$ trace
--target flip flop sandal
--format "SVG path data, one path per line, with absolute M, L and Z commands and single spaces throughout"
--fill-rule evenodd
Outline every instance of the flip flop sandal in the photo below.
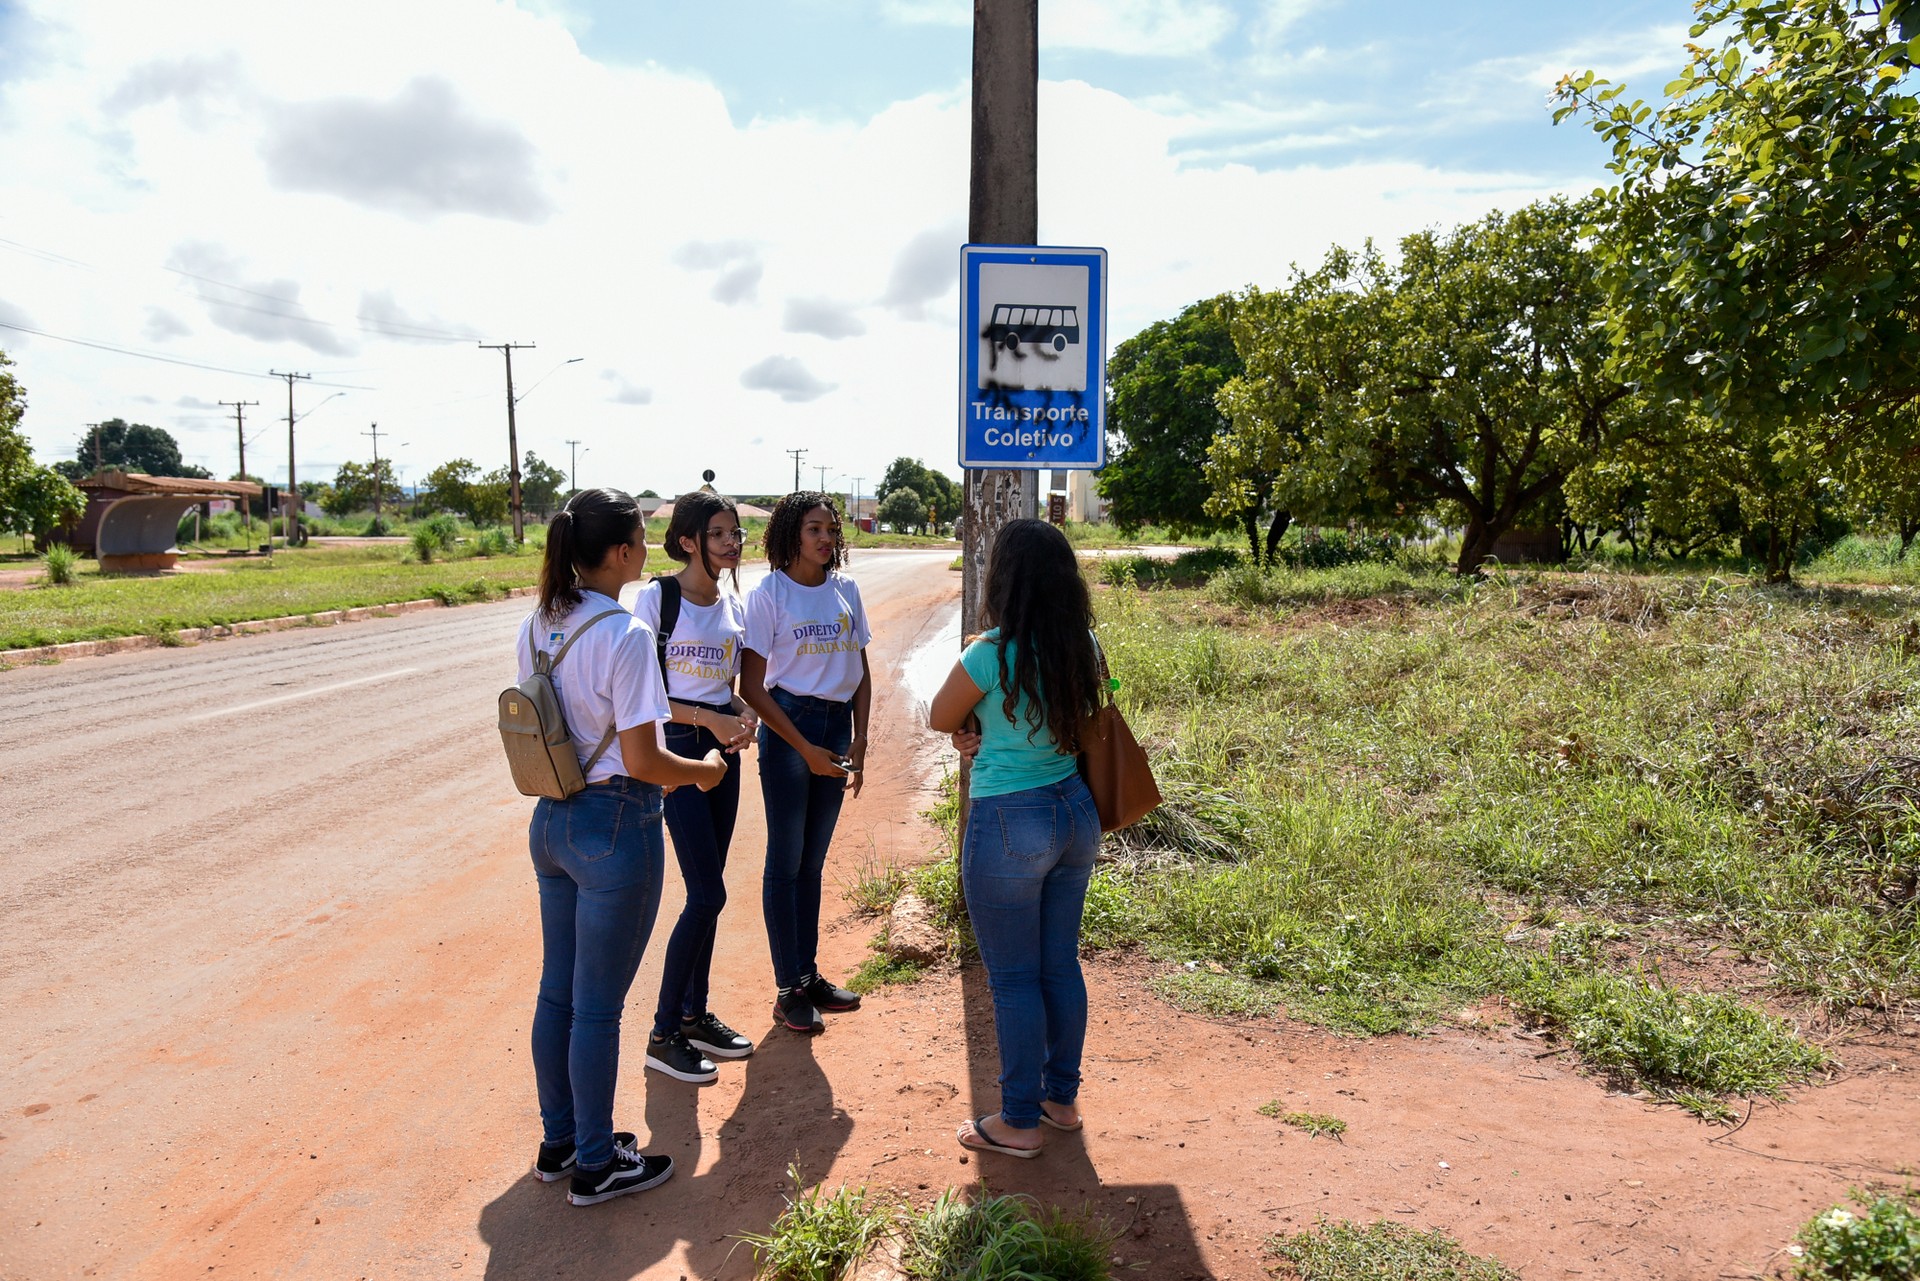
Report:
M 1071 1124 L 1064 1124 L 1054 1119 L 1043 1109 L 1040 1118 L 1042 1123 L 1056 1130 L 1064 1132 L 1074 1132 L 1083 1129 L 1084 1118 L 1077 1119 Z
M 958 1127 L 956 1137 L 961 1146 L 970 1150 L 989 1151 L 1023 1159 L 1031 1159 L 1041 1155 L 1041 1147 L 1025 1148 L 1013 1147 L 992 1142 L 978 1121 L 971 1120 Z

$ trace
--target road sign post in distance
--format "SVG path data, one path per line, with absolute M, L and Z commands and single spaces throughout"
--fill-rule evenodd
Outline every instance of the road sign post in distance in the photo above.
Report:
M 1047 468 L 1100 469 L 1105 463 L 1104 409 L 1107 260 L 1104 249 L 969 244 L 962 247 L 960 338 L 960 467 L 968 468 L 1036 469 Z

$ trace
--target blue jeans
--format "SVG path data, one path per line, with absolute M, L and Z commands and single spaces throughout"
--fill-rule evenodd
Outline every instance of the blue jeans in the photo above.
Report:
M 817 972 L 817 945 L 823 866 L 845 794 L 845 778 L 813 775 L 803 758 L 786 741 L 763 725 L 759 733 L 760 777 L 767 822 L 767 852 L 763 883 L 763 909 L 777 986 L 795 986 L 804 976 Z M 844 756 L 852 740 L 852 703 L 836 702 L 775 689 L 769 693 L 807 741 Z
M 727 901 L 724 872 L 738 809 L 741 767 L 738 753 L 726 754 L 728 771 L 724 781 L 706 793 L 693 786 L 681 786 L 665 797 L 663 814 L 686 890 L 686 903 L 671 933 L 665 953 L 661 987 L 653 1025 L 654 1034 L 665 1036 L 678 1031 L 681 1020 L 695 1020 L 707 1013 L 711 961 L 719 917 Z M 726 746 L 709 730 L 688 724 L 668 724 L 665 728 L 666 746 L 674 755 L 694 759 Z
M 971 800 L 962 857 L 963 887 L 978 946 L 989 976 L 1001 1065 L 1002 1116 L 1012 1128 L 1033 1129 L 1040 1124 L 1042 1098 L 1069 1105 L 1077 1099 L 1087 1016 L 1087 995 L 1078 955 L 1081 917 L 1100 842 L 1100 826 L 1092 795 L 1077 773 L 1055 784 Z
M 575 1142 L 578 1165 L 595 1170 L 612 1161 L 612 1114 L 618 1069 L 621 1013 L 658 911 L 664 864 L 660 787 L 619 776 L 590 786 L 566 801 L 538 800 L 530 823 L 529 844 L 538 882 L 544 958 L 530 1042 L 546 1143 Z

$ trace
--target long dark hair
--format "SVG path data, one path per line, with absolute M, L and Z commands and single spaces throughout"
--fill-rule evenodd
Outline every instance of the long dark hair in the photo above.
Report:
M 683 538 L 694 538 L 699 548 L 700 560 L 709 578 L 717 579 L 708 552 L 707 525 L 714 515 L 723 511 L 732 513 L 738 525 L 737 505 L 733 499 L 710 490 L 701 489 L 679 496 L 674 501 L 671 518 L 664 539 L 664 551 L 669 558 L 680 563 L 690 563 L 690 557 L 680 543 Z M 731 572 L 736 590 L 738 586 L 737 565 Z
M 773 569 L 785 571 L 799 556 L 800 535 L 805 515 L 815 507 L 825 507 L 833 516 L 835 540 L 834 556 L 827 569 L 838 570 L 845 562 L 846 551 L 839 510 L 834 495 L 816 491 L 796 491 L 786 495 L 779 500 L 770 518 L 764 534 L 764 547 L 770 565 Z
M 1099 706 L 1099 663 L 1090 634 L 1093 621 L 1091 597 L 1072 547 L 1060 530 L 1040 519 L 1021 519 L 1006 523 L 993 542 L 985 585 L 985 611 L 989 621 L 1000 628 L 998 661 L 1003 714 L 1014 723 L 1022 694 L 1028 701 L 1029 742 L 1045 727 L 1063 754 L 1078 754 L 1082 724 Z M 1009 673 L 1009 643 L 1016 654 Z
M 637 502 L 622 490 L 595 488 L 577 492 L 550 520 L 539 582 L 539 613 L 550 623 L 557 622 L 584 599 L 577 580 L 579 571 L 599 568 L 613 547 L 633 540 L 643 518 Z

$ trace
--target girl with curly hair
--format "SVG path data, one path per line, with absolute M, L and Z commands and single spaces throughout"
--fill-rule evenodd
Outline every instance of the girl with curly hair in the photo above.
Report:
M 820 975 L 816 955 L 824 862 L 844 798 L 860 794 L 872 681 L 865 650 L 871 634 L 857 585 L 840 570 L 846 559 L 840 517 L 831 495 L 801 490 L 779 501 L 764 533 L 770 572 L 748 592 L 740 694 L 760 717 L 760 781 L 766 809 L 767 845 L 762 902 L 777 988 L 772 1016 L 790 1030 L 807 1034 L 824 1030 L 819 1014 L 857 1010 L 861 998 Z

